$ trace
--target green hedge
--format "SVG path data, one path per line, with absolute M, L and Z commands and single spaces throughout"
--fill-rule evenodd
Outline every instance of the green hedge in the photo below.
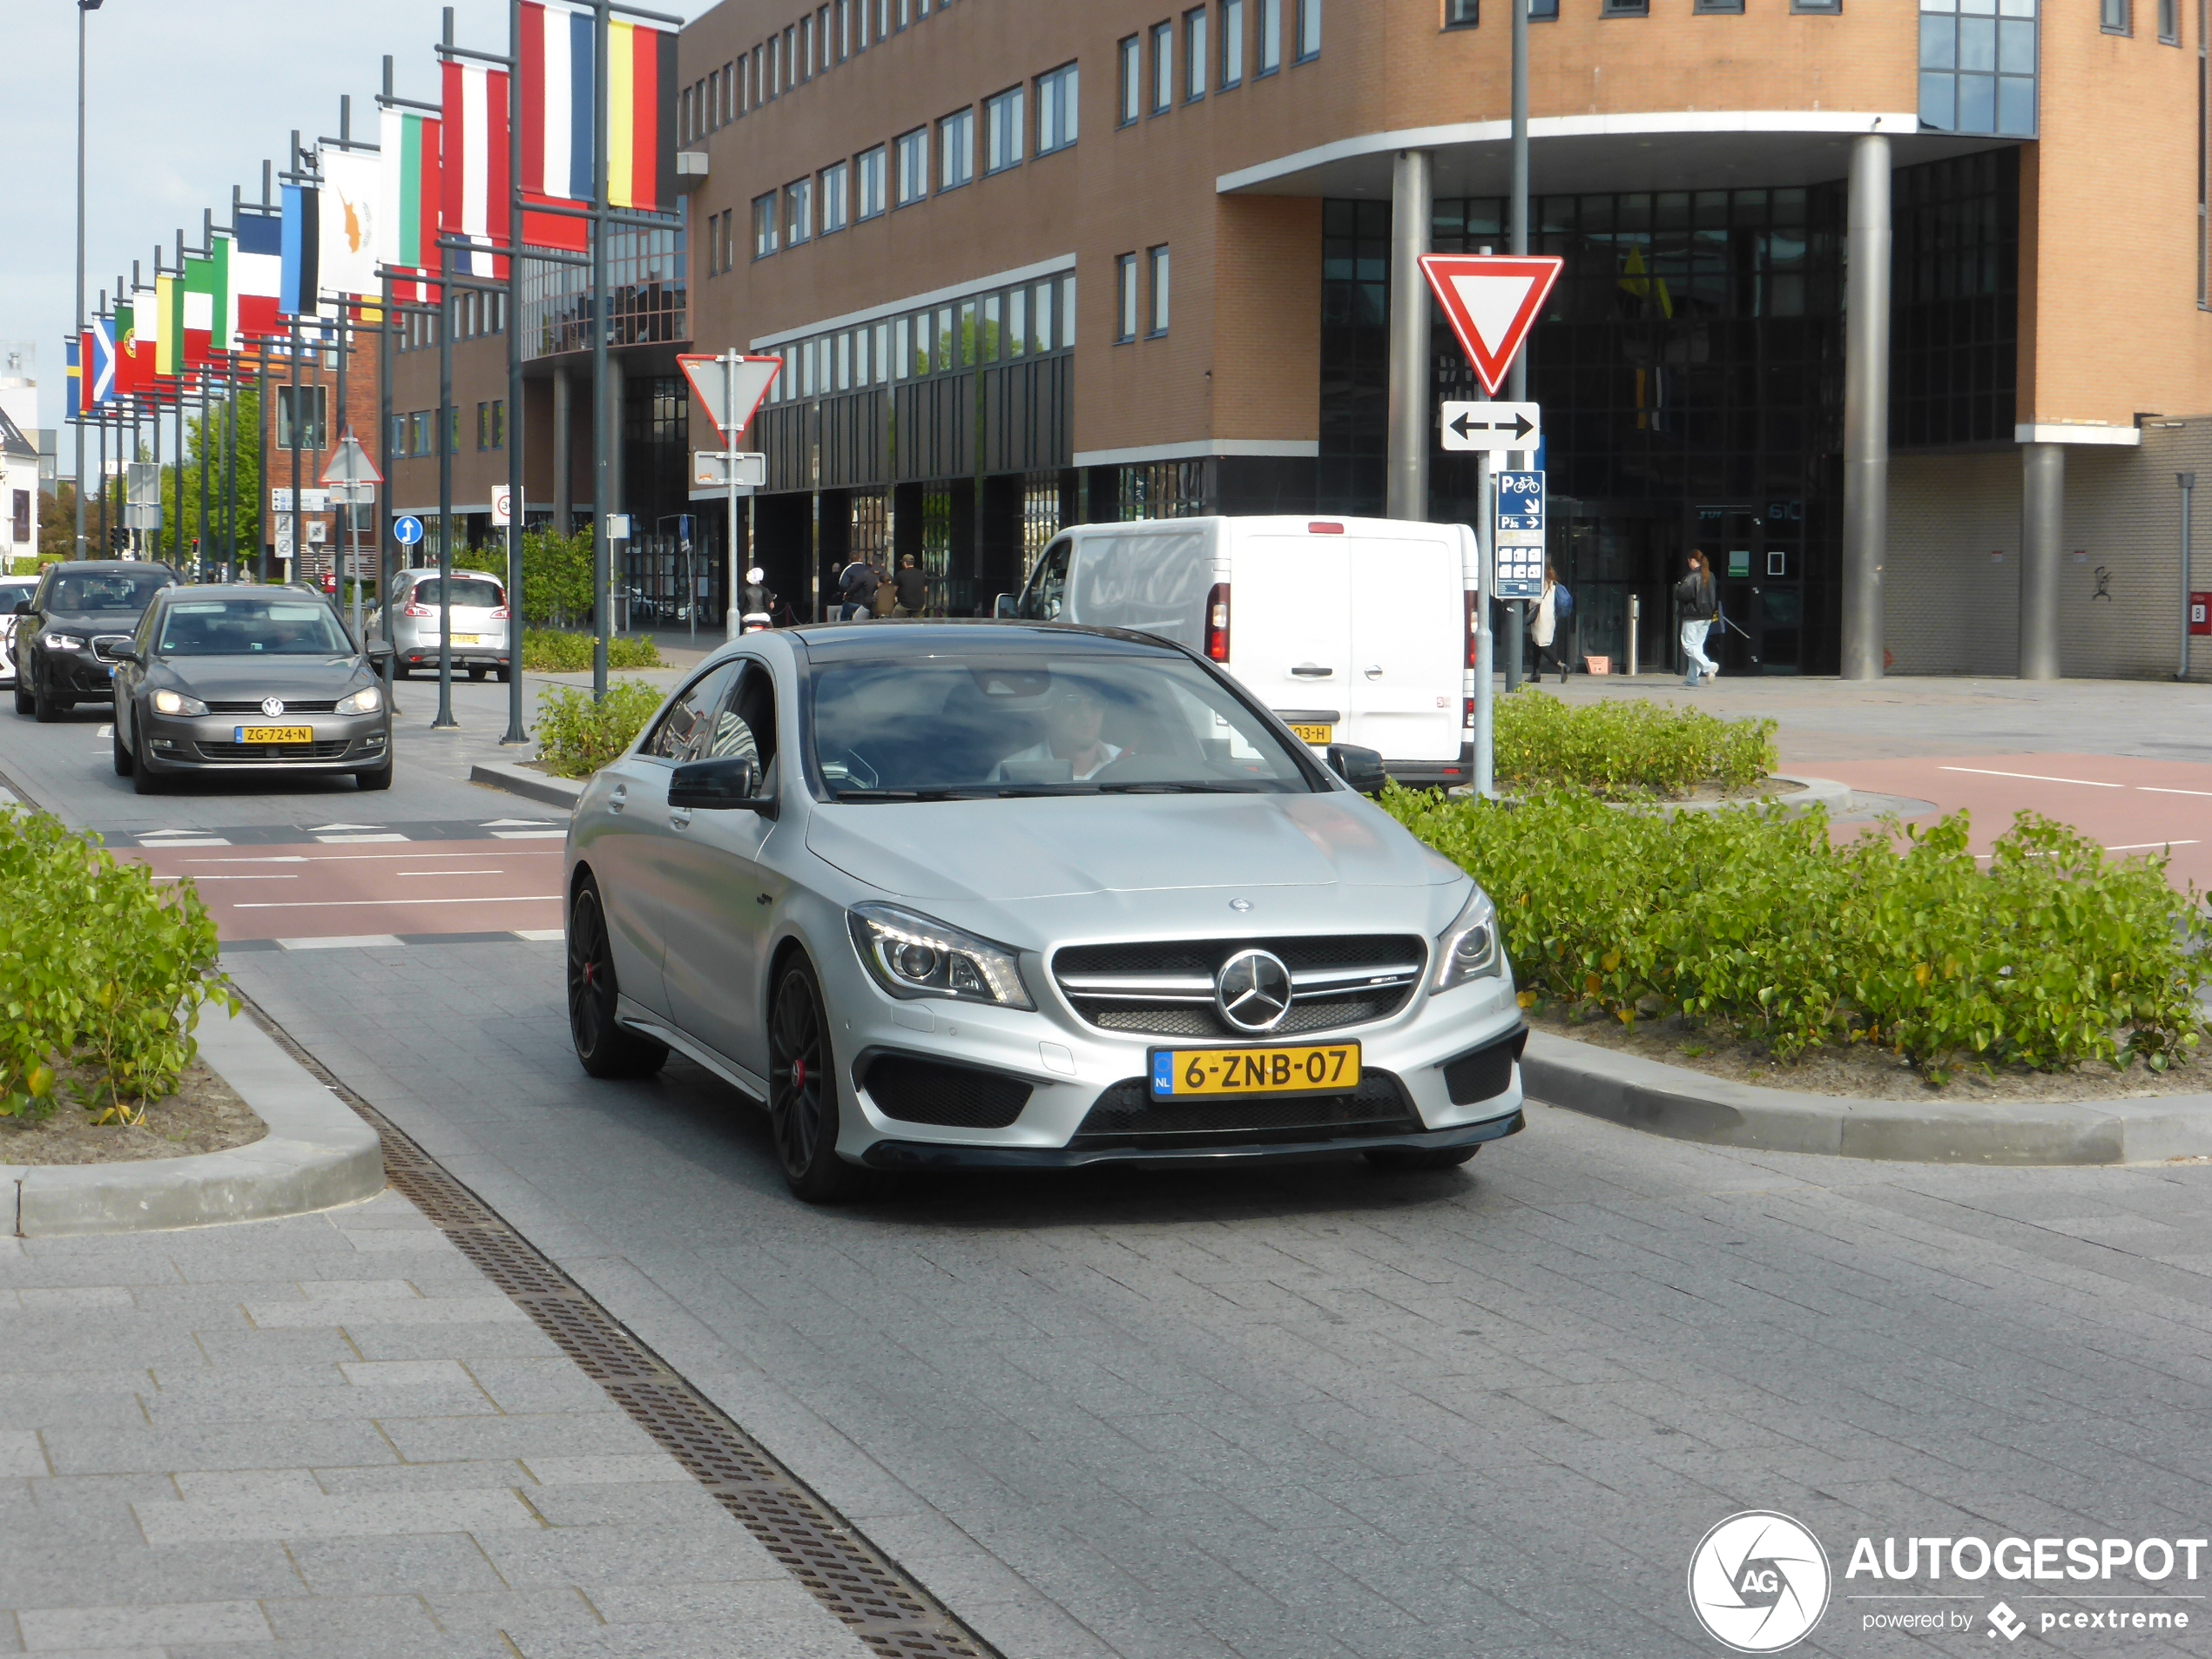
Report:
M 136 1122 L 145 1103 L 167 1096 L 198 1049 L 191 1032 L 204 1005 L 237 1008 L 226 981 L 217 974 L 217 927 L 190 882 L 157 885 L 145 866 L 117 859 L 49 814 L 0 810 L 0 1116 L 42 1117 L 53 1110 L 66 1087 L 103 1121 Z
M 661 705 L 663 692 L 645 681 L 611 681 L 604 701 L 595 701 L 588 691 L 570 686 L 554 686 L 542 692 L 535 732 L 540 762 L 556 776 L 576 779 L 589 777 L 620 756 Z
M 523 667 L 530 673 L 588 672 L 593 666 L 594 640 L 591 635 L 550 630 L 527 629 L 523 636 Z M 631 671 L 665 666 L 652 639 L 613 636 L 609 641 L 609 666 L 612 670 Z
M 2212 974 L 2212 927 L 2196 890 L 2176 894 L 2159 858 L 2109 859 L 2097 844 L 2061 824 L 2022 813 L 1984 865 L 1969 850 L 1969 820 L 1962 813 L 1922 832 L 1875 831 L 1838 847 L 1821 812 L 1797 817 L 1748 809 L 1664 817 L 1617 811 L 1581 792 L 1544 792 L 1514 806 L 1392 789 L 1383 802 L 1409 829 L 1474 874 L 1497 903 L 1505 941 L 1524 994 L 1601 1006 L 1625 1022 L 1671 1012 L 1723 1024 L 1788 1061 L 1812 1047 L 1874 1041 L 1943 1076 L 1954 1063 L 2014 1064 L 2047 1070 L 2136 1053 L 2156 1069 L 2198 1042 L 2203 1015 L 2195 993 Z
M 1655 796 L 1677 797 L 1706 782 L 1739 789 L 1757 783 L 1777 765 L 1774 720 L 1760 719 L 1726 722 L 1697 710 L 1672 707 L 1642 699 L 1569 705 L 1530 688 L 1496 700 L 1494 727 L 1494 773 L 1499 787 L 1516 792 L 1561 786 L 1581 787 L 1614 799 Z

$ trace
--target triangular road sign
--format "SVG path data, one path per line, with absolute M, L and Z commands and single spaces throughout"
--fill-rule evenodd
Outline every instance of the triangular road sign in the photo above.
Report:
M 1429 255 L 1420 257 L 1420 265 L 1460 342 L 1487 390 L 1495 395 L 1561 273 L 1564 260 L 1558 256 Z
M 381 484 L 385 481 L 348 427 L 342 435 L 321 475 L 321 482 L 327 485 Z
M 678 354 L 678 361 L 706 413 L 726 446 L 733 449 L 783 365 L 780 357 L 745 355 L 734 352 L 720 354 Z

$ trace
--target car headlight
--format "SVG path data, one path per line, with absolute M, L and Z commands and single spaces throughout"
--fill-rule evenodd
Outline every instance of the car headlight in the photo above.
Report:
M 190 716 L 205 715 L 209 711 L 206 705 L 199 699 L 170 690 L 157 690 L 152 696 L 152 705 L 157 713 L 172 716 Z
M 1501 974 L 1504 964 L 1494 907 L 1487 894 L 1477 887 L 1454 921 L 1439 938 L 1438 967 L 1432 994 L 1479 979 Z
M 381 707 L 381 694 L 379 687 L 371 685 L 337 701 L 334 711 L 339 714 L 361 714 L 375 712 Z
M 82 637 L 61 632 L 48 632 L 44 637 L 44 643 L 49 649 L 63 651 L 74 651 L 83 649 L 86 642 Z
M 847 922 L 860 958 L 879 984 L 890 995 L 904 999 L 941 998 L 1025 1009 L 1035 1008 L 1021 975 L 1015 951 L 898 906 L 870 902 L 853 907 Z

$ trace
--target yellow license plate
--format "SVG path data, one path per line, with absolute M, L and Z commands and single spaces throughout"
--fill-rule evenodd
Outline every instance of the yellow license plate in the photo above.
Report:
M 1325 746 L 1332 742 L 1333 726 L 1326 724 L 1291 723 L 1289 727 L 1295 736 L 1310 745 Z
M 314 729 L 309 726 L 239 726 L 234 729 L 234 741 L 242 744 L 301 744 L 314 742 Z
M 482 637 L 477 634 L 467 634 L 456 633 L 452 637 L 454 644 L 458 644 L 472 645 L 481 644 Z
M 1360 1044 L 1352 1042 L 1303 1047 L 1152 1050 L 1150 1090 L 1155 1098 L 1236 1095 L 1281 1095 L 1345 1092 L 1358 1088 L 1361 1077 Z

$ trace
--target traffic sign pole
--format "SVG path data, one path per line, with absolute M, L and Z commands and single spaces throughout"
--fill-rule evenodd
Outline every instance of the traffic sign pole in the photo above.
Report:
M 742 608 L 738 547 L 738 492 L 734 459 L 727 469 L 725 550 L 727 569 L 725 639 L 733 641 L 740 636 Z M 725 374 L 725 407 L 723 428 L 725 447 L 735 451 L 736 408 L 738 392 L 737 353 L 732 347 Z M 696 625 L 697 598 L 694 595 L 691 607 Z
M 752 356 L 733 348 L 718 355 L 680 353 L 677 361 L 722 439 L 727 521 L 725 549 L 728 575 L 725 636 L 733 640 L 740 636 L 743 613 L 737 532 L 740 489 L 738 442 L 783 366 L 780 357 Z

